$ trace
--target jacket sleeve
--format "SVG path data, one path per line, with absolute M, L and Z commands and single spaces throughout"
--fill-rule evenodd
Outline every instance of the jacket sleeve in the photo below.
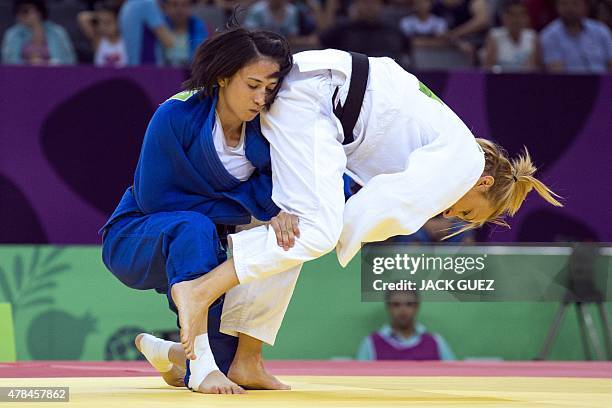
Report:
M 484 168 L 484 155 L 473 137 L 467 133 L 439 135 L 434 141 L 412 152 L 409 157 L 406 169 L 402 172 L 375 176 L 356 194 L 351 197 L 345 206 L 343 228 L 336 250 L 340 264 L 345 267 L 360 249 L 362 243 L 383 241 L 390 237 L 398 235 L 408 235 L 417 231 L 428 220 L 453 204 L 460 198 L 476 183 Z
M 255 217 L 263 221 L 268 221 L 280 212 L 280 208 L 276 205 L 272 199 L 272 178 L 270 174 L 260 173 L 256 177 L 252 177 L 249 181 L 249 186 L 256 201 L 263 210 L 261 217 L 263 218 Z
M 23 62 L 21 55 L 21 49 L 24 42 L 19 38 L 17 26 L 13 26 L 7 30 L 3 37 L 2 46 L 2 63 L 7 64 L 22 64 Z
M 58 59 L 58 63 L 64 65 L 71 65 L 76 64 L 76 54 L 71 40 L 66 31 L 63 27 L 58 26 L 55 32 L 57 39 L 57 43 L 59 54 L 57 57 Z

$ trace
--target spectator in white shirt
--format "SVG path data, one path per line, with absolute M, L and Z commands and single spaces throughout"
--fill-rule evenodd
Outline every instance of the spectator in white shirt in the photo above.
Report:
M 538 68 L 539 52 L 538 37 L 536 32 L 528 27 L 528 17 L 526 8 L 521 0 L 509 0 L 503 5 L 502 18 L 503 26 L 491 29 L 486 39 L 484 61 L 485 67 L 496 72 L 523 71 L 534 71 Z
M 433 7 L 432 0 L 414 0 L 414 14 L 405 17 L 400 20 L 400 29 L 405 36 L 410 37 L 434 37 L 439 36 L 447 32 L 448 28 L 445 20 L 431 13 L 432 7 Z

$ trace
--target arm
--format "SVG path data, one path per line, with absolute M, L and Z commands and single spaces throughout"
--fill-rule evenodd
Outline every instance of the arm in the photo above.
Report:
M 532 70 L 537 71 L 541 69 L 542 64 L 541 59 L 542 61 L 541 49 L 537 34 L 534 37 L 534 52 L 529 62 L 529 66 Z
M 484 64 L 487 69 L 491 69 L 495 65 L 497 61 L 497 45 L 490 32 L 487 36 L 485 44 L 485 51 Z
M 375 360 L 375 355 L 370 337 L 371 336 L 366 336 L 362 341 L 359 348 L 356 359 L 358 360 L 367 361 Z
M 486 0 L 472 0 L 470 6 L 470 10 L 472 14 L 472 18 L 465 23 L 455 28 L 448 33 L 449 37 L 453 39 L 458 39 L 467 35 L 479 32 L 489 27 L 491 23 L 489 8 Z
M 434 337 L 436 341 L 441 360 L 446 361 L 452 361 L 457 359 L 449 346 L 442 336 L 438 334 L 435 334 Z
M 172 33 L 164 24 L 153 29 L 153 32 L 164 48 L 172 48 L 174 45 L 174 36 Z
M 154 33 L 157 39 L 164 48 L 170 48 L 174 46 L 174 36 L 166 24 L 162 13 L 155 1 L 149 2 L 145 12 L 145 23 L 150 30 Z
M 547 32 L 541 33 L 540 42 L 542 52 L 542 56 L 543 64 L 547 71 L 554 72 L 563 72 L 564 70 L 563 56 L 557 41 L 554 37 L 553 33 Z
M 431 47 L 439 47 L 448 46 L 448 42 L 446 39 L 438 37 L 423 37 L 417 36 L 412 38 L 412 45 L 415 47 L 424 47 L 422 48 Z
M 484 156 L 473 137 L 467 130 L 441 133 L 434 141 L 412 152 L 408 160 L 408 167 L 402 172 L 375 176 L 356 194 L 349 199 L 345 206 L 342 232 L 336 250 L 340 264 L 345 267 L 361 248 L 361 243 L 383 241 L 392 236 L 412 234 L 422 227 L 426 221 L 449 207 L 466 193 L 474 184 L 484 169 Z
M 23 64 L 23 60 L 21 56 L 22 42 L 17 35 L 16 28 L 17 27 L 13 26 L 6 31 L 3 38 L 2 47 L 2 63 L 7 64 Z
M 60 55 L 58 55 L 58 63 L 64 65 L 71 65 L 76 64 L 76 54 L 72 43 L 67 33 L 64 28 L 58 27 L 57 34 L 59 43 Z

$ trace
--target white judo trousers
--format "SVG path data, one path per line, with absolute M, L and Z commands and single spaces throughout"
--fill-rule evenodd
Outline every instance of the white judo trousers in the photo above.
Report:
M 345 266 L 359 250 L 362 242 L 381 241 L 391 236 L 414 233 L 429 219 L 452 205 L 476 183 L 484 168 L 484 155 L 468 128 L 446 105 L 422 92 L 417 79 L 388 58 L 370 58 L 370 72 L 363 105 L 354 132 L 355 142 L 342 146 L 342 128 L 332 109 L 332 95 L 339 86 L 337 100 L 343 103 L 348 92 L 351 67 L 351 56 L 341 50 L 306 51 L 296 55 L 293 69 L 287 77 L 270 111 L 261 115 L 262 132 L 270 143 L 273 178 L 273 200 L 282 210 L 299 216 L 300 237 L 288 252 L 277 246 L 275 232 L 270 228 L 260 227 L 231 235 L 234 261 L 240 284 L 226 293 L 220 331 L 232 335 L 241 332 L 273 345 L 294 289 L 302 263 L 322 256 L 335 248 L 341 265 Z M 344 204 L 342 175 L 345 171 L 364 187 Z
M 332 97 L 334 89 L 330 80 L 331 76 L 328 71 L 302 73 L 295 67 L 285 80 L 284 84 L 269 112 L 261 117 L 262 131 L 270 143 L 273 180 L 273 201 L 284 211 L 299 216 L 300 237 L 288 252 L 278 246 L 273 228 L 259 227 L 231 235 L 232 251 L 237 274 L 241 284 L 229 291 L 225 297 L 221 328 L 222 332 L 232 335 L 242 332 L 272 345 L 279 329 L 303 263 L 321 256 L 333 250 L 341 233 L 345 199 L 343 189 L 343 176 L 347 159 L 341 143 L 341 134 L 332 111 Z M 290 132 L 286 130 L 286 118 L 291 118 Z

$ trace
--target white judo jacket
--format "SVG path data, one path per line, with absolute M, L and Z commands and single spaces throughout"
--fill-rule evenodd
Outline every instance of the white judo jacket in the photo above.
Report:
M 363 242 L 381 241 L 396 235 L 410 234 L 418 230 L 427 220 L 451 206 L 475 184 L 484 169 L 484 155 L 468 128 L 445 104 L 421 91 L 417 79 L 388 58 L 370 58 L 370 73 L 364 101 L 354 132 L 355 142 L 342 147 L 343 134 L 341 124 L 332 111 L 332 95 L 338 86 L 337 102 L 343 103 L 348 92 L 351 69 L 350 55 L 341 50 L 306 51 L 295 55 L 293 69 L 286 77 L 271 110 L 261 115 L 262 133 L 270 141 L 273 178 L 273 200 L 284 211 L 298 215 L 300 222 L 300 236 L 291 250 L 285 251 L 279 247 L 273 230 L 262 226 L 231 235 L 235 270 L 240 283 L 226 294 L 220 330 L 229 335 L 244 333 L 273 345 L 291 297 L 303 263 L 322 256 L 335 248 L 340 263 L 345 267 L 358 251 Z M 364 187 L 345 203 L 342 188 L 342 174 L 346 171 Z
M 359 250 L 362 243 L 382 241 L 392 236 L 412 234 L 422 227 L 426 221 L 450 207 L 474 186 L 484 169 L 484 154 L 470 130 L 449 107 L 423 89 L 415 76 L 405 71 L 390 58 L 370 58 L 370 73 L 362 110 L 354 131 L 355 141 L 345 147 L 347 159 L 347 173 L 364 187 L 347 201 L 344 211 L 343 228 L 336 250 L 340 264 L 345 267 Z M 295 55 L 294 61 L 300 71 L 331 70 L 334 83 L 340 86 L 336 102 L 343 103 L 348 92 L 351 69 L 350 54 L 335 50 L 301 52 Z M 338 129 L 342 135 L 342 127 L 337 120 Z

